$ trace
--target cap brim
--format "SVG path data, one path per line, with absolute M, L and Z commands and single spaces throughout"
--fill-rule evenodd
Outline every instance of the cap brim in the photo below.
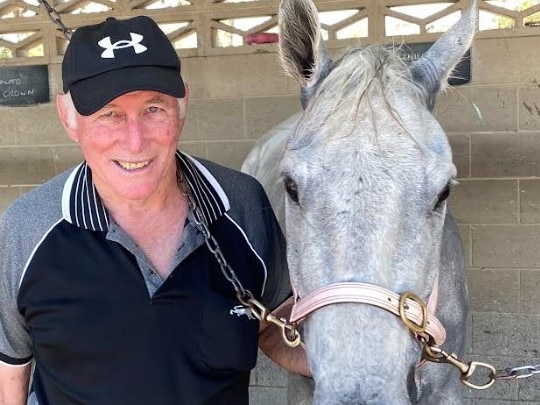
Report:
M 70 87 L 70 93 L 76 109 L 81 115 L 86 116 L 93 114 L 110 102 L 116 98 L 126 93 L 139 90 L 148 90 L 155 91 L 179 98 L 185 97 L 185 87 L 178 70 L 169 68 L 153 66 L 136 66 L 122 68 L 106 72 L 90 78 L 74 83 Z

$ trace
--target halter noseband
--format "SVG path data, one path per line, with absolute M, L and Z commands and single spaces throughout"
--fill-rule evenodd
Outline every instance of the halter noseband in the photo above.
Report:
M 434 316 L 438 298 L 438 278 L 436 278 L 427 306 L 420 298 L 411 293 L 405 293 L 401 296 L 387 289 L 371 284 L 352 282 L 336 283 L 320 288 L 300 299 L 294 286 L 294 303 L 290 317 L 290 323 L 300 323 L 311 313 L 320 308 L 328 305 L 342 303 L 363 303 L 379 307 L 401 317 L 406 326 L 418 336 L 433 342 L 439 346 L 443 344 L 446 338 L 446 332 L 440 321 Z

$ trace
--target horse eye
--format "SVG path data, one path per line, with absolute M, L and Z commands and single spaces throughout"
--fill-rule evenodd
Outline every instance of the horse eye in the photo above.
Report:
M 289 196 L 293 202 L 298 203 L 298 189 L 297 185 L 290 177 L 286 177 L 284 180 L 284 185 L 287 192 Z
M 437 203 L 436 203 L 434 208 L 435 210 L 438 209 L 449 196 L 450 194 L 450 185 L 448 184 L 447 183 L 443 190 L 439 193 Z

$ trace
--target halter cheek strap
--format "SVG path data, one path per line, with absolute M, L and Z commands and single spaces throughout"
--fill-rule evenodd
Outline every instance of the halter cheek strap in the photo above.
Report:
M 401 296 L 386 289 L 372 284 L 350 282 L 333 284 L 323 287 L 300 299 L 294 287 L 294 303 L 290 318 L 290 323 L 298 323 L 305 319 L 310 313 L 322 307 L 333 304 L 346 303 L 362 303 L 376 306 L 401 317 L 404 323 L 415 333 L 428 339 L 438 345 L 442 345 L 446 338 L 446 332 L 440 321 L 435 317 L 438 295 L 438 279 L 436 279 L 427 306 L 418 298 L 413 294 L 407 293 Z

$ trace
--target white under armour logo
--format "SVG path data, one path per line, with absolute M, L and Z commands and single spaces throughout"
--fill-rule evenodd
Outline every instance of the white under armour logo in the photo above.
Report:
M 105 49 L 100 56 L 103 58 L 115 58 L 114 50 L 124 48 L 133 47 L 136 54 L 142 53 L 146 51 L 147 47 L 139 43 L 144 39 L 142 35 L 134 33 L 130 33 L 131 41 L 126 40 L 122 40 L 118 41 L 113 44 L 110 37 L 106 37 L 97 42 L 99 46 Z
M 256 319 L 253 315 L 250 309 L 241 305 L 237 305 L 229 311 L 230 315 L 235 315 L 239 317 L 243 315 L 247 316 L 250 319 Z

